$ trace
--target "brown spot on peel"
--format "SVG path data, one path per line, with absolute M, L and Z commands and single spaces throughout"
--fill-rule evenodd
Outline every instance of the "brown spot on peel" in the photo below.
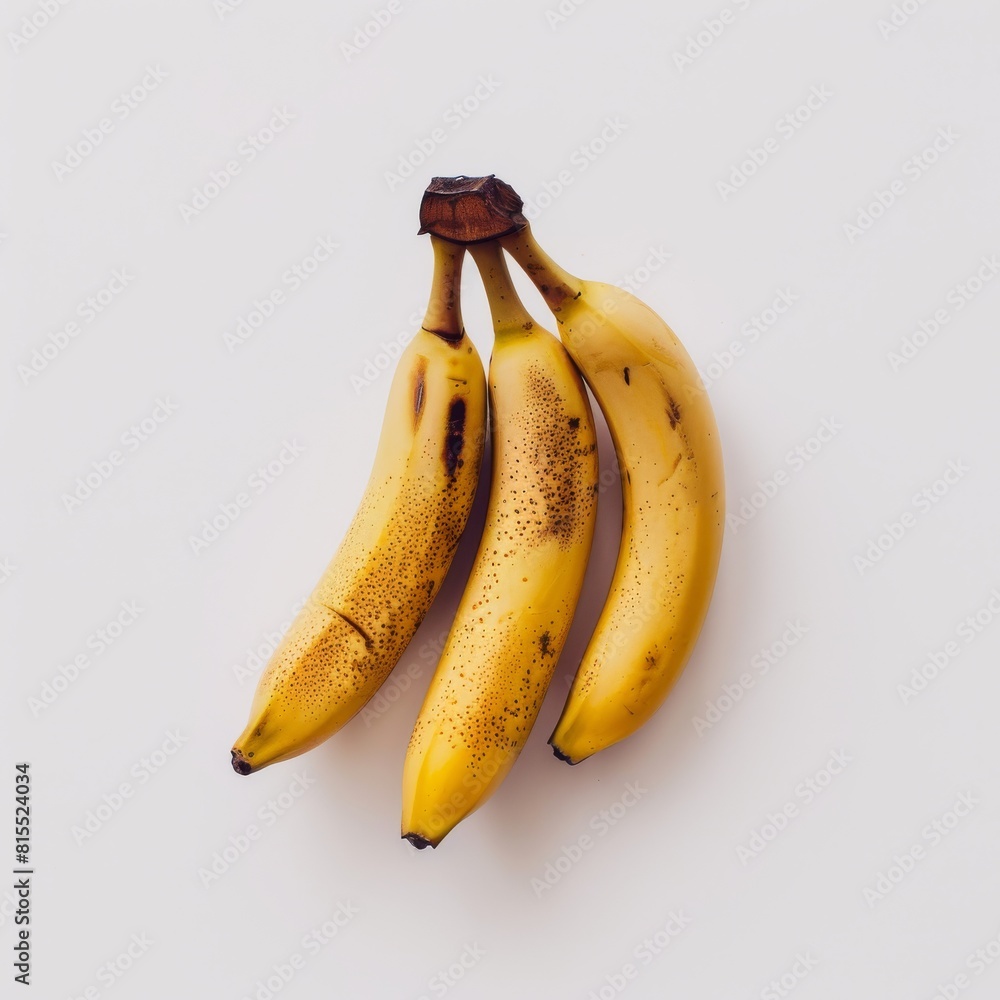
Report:
M 427 358 L 421 358 L 414 371 L 413 407 L 414 411 L 414 428 L 418 427 L 423 409 L 425 396 L 425 381 L 427 365 Z
M 466 406 L 465 399 L 457 398 L 452 401 L 448 415 L 448 427 L 445 441 L 444 456 L 445 465 L 449 476 L 454 479 L 457 470 L 462 464 L 461 456 L 464 446 L 465 432 Z
M 323 602 L 319 602 L 325 608 L 342 619 L 361 636 L 365 644 L 366 649 L 370 651 L 374 648 L 374 643 L 372 637 L 353 619 L 339 610 Z
M 668 395 L 668 407 L 667 411 L 670 422 L 671 429 L 675 428 L 680 420 L 681 414 L 680 409 L 676 401 L 672 396 Z

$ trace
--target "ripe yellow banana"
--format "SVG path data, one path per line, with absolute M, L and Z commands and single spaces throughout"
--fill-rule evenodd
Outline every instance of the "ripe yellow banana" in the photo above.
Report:
M 550 742 L 557 756 L 574 764 L 630 735 L 648 720 L 665 699 L 689 658 L 708 610 L 720 559 L 724 525 L 724 480 L 722 456 L 715 418 L 696 368 L 675 334 L 658 315 L 621 287 L 573 278 L 541 250 L 526 225 L 499 241 L 529 275 L 556 316 L 561 339 L 592 390 L 609 424 L 621 472 L 623 493 L 623 534 L 609 594 Z
M 491 434 L 493 445 L 491 490 L 484 531 L 470 577 L 410 741 L 404 767 L 402 835 L 418 848 L 434 846 L 497 788 L 513 764 L 528 737 L 568 633 L 584 577 L 594 530 L 599 472 L 593 418 L 583 383 L 559 341 L 532 321 L 515 293 L 499 245 L 487 243 L 470 248 L 486 284 L 496 332 L 489 372 Z
M 361 503 L 338 551 L 263 672 L 252 703 L 249 722 L 232 749 L 232 767 L 242 775 L 299 754 L 324 741 L 356 714 L 383 683 L 427 612 L 447 572 L 472 505 L 485 441 L 486 389 L 482 363 L 462 324 L 459 294 L 463 248 L 433 238 L 435 262 L 431 298 L 423 326 L 401 356 L 392 383 L 372 473 Z

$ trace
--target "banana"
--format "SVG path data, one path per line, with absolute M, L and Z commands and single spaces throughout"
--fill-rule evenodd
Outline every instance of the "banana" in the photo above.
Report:
M 387 677 L 431 605 L 452 560 L 474 499 L 485 441 L 486 387 L 482 361 L 462 325 L 459 294 L 463 248 L 434 238 L 433 291 L 423 325 L 400 358 L 394 377 L 371 475 L 359 507 L 338 550 L 262 674 L 251 707 L 249 723 L 232 748 L 232 767 L 242 775 L 302 753 L 330 737 L 360 710 Z
M 493 444 L 491 489 L 484 533 L 456 617 L 415 726 L 406 755 L 403 782 L 402 836 L 418 848 L 433 846 L 495 791 L 514 763 L 531 730 L 569 630 L 587 566 L 596 516 L 598 474 L 595 427 L 585 388 L 559 340 L 533 323 L 517 296 L 497 243 L 469 247 L 486 284 L 496 334 L 489 372 L 491 436 Z
M 593 392 L 607 420 L 621 471 L 623 498 L 623 533 L 608 597 L 577 672 L 561 716 L 549 741 L 558 757 L 573 765 L 634 733 L 662 704 L 691 654 L 709 607 L 720 559 L 724 525 L 724 473 L 718 432 L 711 405 L 695 366 L 671 328 L 647 306 L 620 287 L 573 278 L 541 250 L 527 224 L 499 241 L 531 278 L 556 317 L 562 341 Z

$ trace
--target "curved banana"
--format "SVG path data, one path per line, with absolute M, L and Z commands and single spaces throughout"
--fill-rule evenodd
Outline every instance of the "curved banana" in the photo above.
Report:
M 400 357 L 391 388 L 372 473 L 359 507 L 339 549 L 262 674 L 252 704 L 249 723 L 232 748 L 232 767 L 242 775 L 304 752 L 328 738 L 361 709 L 387 677 L 431 605 L 452 560 L 474 498 L 485 440 L 486 388 L 482 363 L 462 324 L 459 293 L 463 249 L 434 238 L 435 262 L 431 298 L 422 328 Z
M 563 712 L 549 741 L 558 757 L 573 764 L 625 738 L 647 721 L 662 703 L 684 667 L 698 637 L 710 603 L 721 553 L 725 514 L 723 461 L 715 418 L 697 370 L 677 337 L 662 319 L 631 294 L 616 286 L 577 279 L 560 268 L 540 249 L 527 225 L 499 241 L 532 278 L 558 320 L 560 337 L 596 397 L 607 420 L 617 454 L 623 487 L 623 535 L 608 598 L 576 675 Z
M 495 242 L 469 247 L 485 281 L 496 332 L 489 372 L 490 413 L 493 448 L 491 490 L 484 531 L 470 577 L 410 741 L 404 767 L 402 835 L 418 848 L 433 846 L 495 791 L 513 764 L 528 737 L 568 633 L 585 573 L 595 525 L 598 477 L 595 427 L 585 387 L 560 342 L 533 323 L 515 293 L 501 251 Z

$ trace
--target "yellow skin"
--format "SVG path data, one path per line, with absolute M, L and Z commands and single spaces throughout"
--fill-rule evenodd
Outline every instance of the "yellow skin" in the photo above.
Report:
M 557 319 L 561 339 L 592 390 L 608 422 L 621 471 L 623 495 L 623 534 L 609 594 L 550 742 L 557 756 L 574 764 L 632 734 L 661 706 L 690 656 L 709 608 L 721 553 L 725 514 L 723 461 L 715 418 L 694 364 L 669 326 L 641 301 L 619 287 L 576 279 L 557 266 L 538 246 L 527 228 L 500 241 L 538 286 Z
M 398 361 L 372 472 L 359 508 L 337 552 L 261 676 L 251 707 L 249 723 L 232 748 L 233 768 L 243 775 L 302 753 L 329 738 L 364 706 L 389 674 L 427 612 L 445 577 L 473 502 L 485 442 L 486 390 L 482 361 L 462 327 L 458 295 L 463 250 L 434 239 L 435 271 L 431 302 L 423 326 Z
M 494 319 L 495 339 L 489 374 L 493 459 L 491 491 L 484 532 L 455 620 L 411 737 L 404 768 L 402 835 L 417 847 L 436 846 L 447 833 L 494 792 L 513 765 L 532 728 L 570 627 L 587 566 L 595 522 L 599 471 L 593 417 L 583 384 L 559 340 L 533 323 L 516 296 L 497 244 L 470 247 L 486 284 Z

